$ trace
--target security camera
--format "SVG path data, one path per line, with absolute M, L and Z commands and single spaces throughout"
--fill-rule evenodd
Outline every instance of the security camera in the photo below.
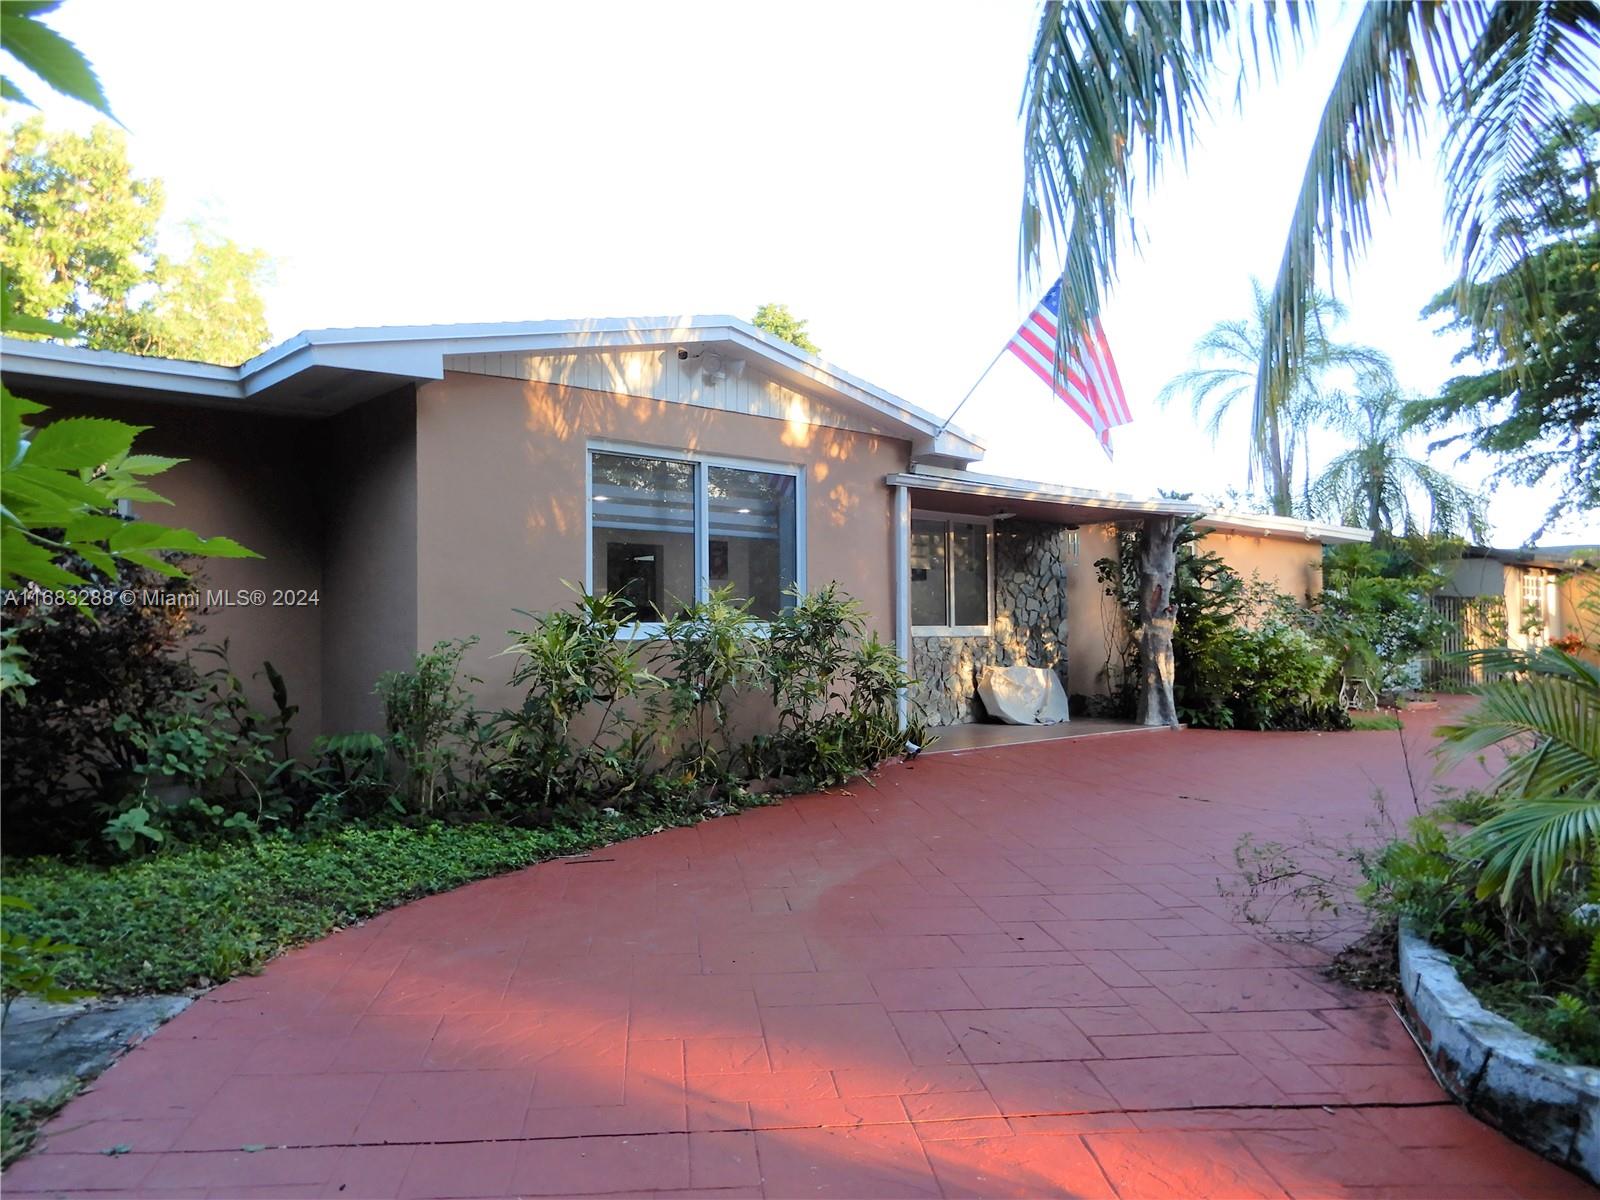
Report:
M 677 356 L 680 361 L 684 361 L 689 358 L 689 354 L 687 350 L 683 348 L 679 348 L 677 352 Z

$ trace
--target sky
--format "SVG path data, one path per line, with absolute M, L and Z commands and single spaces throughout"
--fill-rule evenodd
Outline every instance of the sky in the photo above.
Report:
M 1125 263 L 1103 319 L 1136 422 L 1116 431 L 1109 463 L 1085 427 L 1010 355 L 983 374 L 1044 288 L 1018 281 L 1017 235 L 1022 173 L 1018 102 L 1038 9 L 1030 0 L 764 3 L 368 2 L 195 3 L 70 0 L 49 19 L 92 60 L 125 127 L 135 171 L 165 180 L 171 222 L 193 216 L 278 260 L 266 301 L 274 339 L 321 327 L 709 313 L 749 317 L 762 302 L 781 301 L 805 319 L 825 358 L 943 418 L 971 391 L 955 422 L 990 445 L 980 471 L 1149 495 L 1160 488 L 1210 496 L 1247 485 L 1243 412 L 1213 444 L 1182 405 L 1156 406 L 1160 386 L 1192 363 L 1190 348 L 1210 324 L 1248 312 L 1251 277 L 1274 277 L 1311 134 L 1356 13 L 1330 5 L 1306 54 L 1235 109 L 1229 85 L 1185 167 L 1175 163 L 1141 205 L 1142 248 Z M 1352 313 L 1341 334 L 1388 351 L 1406 388 L 1429 393 L 1452 374 L 1453 339 L 1438 337 L 1418 311 L 1454 275 L 1440 235 L 1442 204 L 1436 161 L 1427 147 L 1402 165 L 1368 254 L 1351 276 L 1329 281 Z M 1518 545 L 1538 526 L 1550 494 L 1500 486 L 1489 505 L 1497 544 Z M 1545 544 L 1600 541 L 1600 513 L 1551 529 Z M 88 111 L 64 99 L 45 106 L 52 123 L 85 127 Z M 1433 459 L 1475 485 L 1489 464 Z M 1325 434 L 1312 441 L 1317 459 L 1338 449 Z

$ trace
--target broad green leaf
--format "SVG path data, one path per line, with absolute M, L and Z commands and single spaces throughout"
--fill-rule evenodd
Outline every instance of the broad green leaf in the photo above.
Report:
M 140 566 L 169 578 L 184 578 L 185 574 L 181 569 L 161 558 L 158 553 L 142 550 L 117 551 L 118 557 L 129 563 Z
M 177 458 L 145 454 L 129 454 L 119 465 L 120 469 L 139 475 L 148 475 L 161 473 L 188 460 L 183 458 Z
M 145 428 L 106 418 L 76 417 L 54 421 L 32 434 L 25 460 L 29 465 L 76 470 L 93 470 L 116 456 L 126 454 L 135 436 Z
M 174 551 L 213 557 L 261 557 L 227 537 L 204 538 L 188 530 L 176 529 L 149 522 L 127 522 L 110 540 L 110 549 L 119 554 L 135 550 L 155 550 Z
M 20 512 L 25 506 L 38 516 L 32 523 L 42 526 L 59 525 L 85 508 L 101 508 L 106 506 L 103 491 L 68 472 L 36 467 L 29 457 L 23 464 L 6 471 L 0 478 L 0 493 L 7 508 Z
M 28 539 L 22 532 L 11 526 L 0 531 L 0 586 L 9 587 L 21 586 L 31 581 L 47 587 L 76 587 L 87 583 L 81 577 L 58 566 L 49 550 Z
M 30 9 L 26 1 L 13 0 L 6 7 L 5 21 L 0 24 L 0 47 L 56 91 L 87 104 L 109 117 L 114 118 L 99 81 L 85 56 L 67 39 L 35 18 L 51 10 L 47 8 Z
M 13 82 L 9 77 L 0 76 L 0 99 L 24 105 L 30 107 L 35 107 L 32 102 Z

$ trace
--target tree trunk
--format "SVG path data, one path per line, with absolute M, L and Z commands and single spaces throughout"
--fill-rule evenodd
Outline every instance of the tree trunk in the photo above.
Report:
M 1268 445 L 1271 475 L 1272 505 L 1276 515 L 1293 516 L 1292 479 L 1286 464 L 1278 413 L 1274 410 L 1268 413 Z
M 1145 726 L 1174 726 L 1178 724 L 1173 690 L 1174 680 L 1173 632 L 1175 627 L 1176 607 L 1172 597 L 1175 568 L 1175 548 L 1180 522 L 1176 516 L 1146 517 L 1139 561 L 1139 615 L 1142 676 L 1139 703 L 1141 721 Z

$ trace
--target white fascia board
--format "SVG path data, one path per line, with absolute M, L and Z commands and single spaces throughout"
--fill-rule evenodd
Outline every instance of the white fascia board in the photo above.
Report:
M 1209 513 L 1197 522 L 1202 528 L 1219 532 L 1259 536 L 1291 538 L 1328 544 L 1365 544 L 1374 540 L 1372 531 L 1355 527 L 1324 524 L 1286 517 L 1250 514 Z
M 45 376 L 69 382 L 173 392 L 226 399 L 242 399 L 244 394 L 239 368 L 150 357 L 62 345 L 54 343 L 6 337 L 0 339 L 0 364 L 8 371 Z
M 113 384 L 240 400 L 279 386 L 308 368 L 323 367 L 424 381 L 444 378 L 444 358 L 457 354 L 532 353 L 728 342 L 780 371 L 852 402 L 904 429 L 922 452 L 959 463 L 981 459 L 985 447 L 964 430 L 943 424 L 928 412 L 732 316 L 712 315 L 305 330 L 233 368 L 4 339 L 5 354 L 14 367 L 61 379 Z
M 1131 495 L 1074 488 L 1043 482 L 978 475 L 963 471 L 920 466 L 915 472 L 892 474 L 886 478 L 886 484 L 954 494 L 977 495 L 1017 501 L 1032 501 L 1155 515 L 1198 516 L 1205 511 L 1203 506 L 1181 501 L 1135 497 Z
M 443 359 L 457 354 L 531 353 L 726 342 L 804 380 L 854 402 L 928 439 L 937 434 L 937 453 L 955 460 L 977 461 L 984 447 L 959 428 L 940 429 L 941 423 L 935 416 L 812 355 L 793 347 L 732 316 L 716 315 L 336 329 L 305 331 L 247 362 L 241 369 L 251 393 L 273 385 L 311 364 L 411 377 L 418 380 L 443 378 Z

